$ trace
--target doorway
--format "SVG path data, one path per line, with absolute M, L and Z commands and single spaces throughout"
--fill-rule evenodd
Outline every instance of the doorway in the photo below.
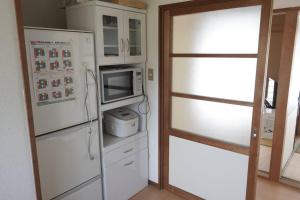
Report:
M 161 182 L 164 188 L 190 199 L 254 199 L 256 182 L 258 143 L 264 95 L 265 74 L 271 10 L 271 1 L 238 1 L 196 1 L 167 5 L 160 8 L 161 75 L 160 79 L 161 97 L 160 101 L 161 161 Z
M 260 145 L 259 162 L 258 169 L 260 170 L 260 174 L 264 176 L 269 176 L 271 159 L 272 148 L 273 144 L 274 130 L 276 111 L 277 105 L 277 99 L 279 76 L 279 71 L 280 65 L 282 44 L 284 28 L 285 17 L 285 13 L 280 14 L 273 14 L 272 19 L 272 23 L 270 43 L 269 57 L 268 64 L 266 81 L 265 92 L 265 96 L 263 116 L 262 132 L 260 140 Z
M 300 139 L 297 127 L 299 126 L 299 103 L 300 81 L 300 67 L 297 55 L 299 50 L 300 39 L 299 28 L 299 14 L 297 9 L 287 9 L 283 11 L 275 11 L 273 17 L 268 69 L 266 81 L 266 93 L 263 120 L 263 131 L 261 135 L 260 145 L 259 164 L 260 175 L 269 177 L 271 180 L 284 182 L 299 187 L 300 177 L 299 169 L 300 165 Z
M 281 181 L 290 180 L 295 181 L 299 188 L 300 175 L 298 171 L 300 166 L 298 149 L 299 145 L 299 137 L 297 133 L 297 126 L 299 110 L 300 77 L 300 67 L 298 55 L 300 44 L 300 23 L 298 10 L 293 10 L 286 12 L 284 33 L 283 38 L 280 67 L 279 72 L 278 103 L 278 115 L 275 119 L 274 146 L 272 149 L 271 170 L 271 179 L 274 180 L 280 179 Z

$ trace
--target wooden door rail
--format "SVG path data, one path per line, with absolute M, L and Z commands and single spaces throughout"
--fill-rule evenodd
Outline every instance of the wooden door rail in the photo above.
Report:
M 171 15 L 174 16 L 202 12 L 206 12 L 218 10 L 223 9 L 228 9 L 253 6 L 261 5 L 265 1 L 263 0 L 246 0 L 248 1 L 242 0 L 204 0 L 198 1 L 194 1 L 185 2 L 181 3 L 173 4 L 169 6 L 166 6 L 166 9 L 171 9 Z
M 175 92 L 171 92 L 171 96 L 183 98 L 190 99 L 199 100 L 215 102 L 220 103 L 230 104 L 244 106 L 253 107 L 253 103 L 251 102 L 242 101 L 226 99 L 210 97 L 195 95 L 180 93 Z
M 197 58 L 257 58 L 258 56 L 258 54 L 208 54 L 190 53 L 172 53 L 171 52 L 170 57 L 180 57 Z
M 233 152 L 246 155 L 249 155 L 249 147 L 244 146 L 227 142 L 222 141 L 206 137 L 198 135 L 184 131 L 175 129 L 171 129 L 170 131 L 170 135 L 173 136 L 184 139 L 189 140 L 203 144 L 214 147 L 219 148 Z M 249 135 L 251 134 L 250 132 Z

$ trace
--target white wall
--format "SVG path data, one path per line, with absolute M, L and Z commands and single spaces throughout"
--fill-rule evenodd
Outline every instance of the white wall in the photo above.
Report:
M 154 81 L 147 81 L 148 92 L 151 110 L 151 114 L 150 118 L 148 122 L 149 138 L 150 161 L 149 168 L 149 178 L 151 181 L 158 182 L 158 154 L 159 156 L 158 147 L 159 147 L 158 140 L 158 113 L 159 115 L 158 106 L 159 99 L 158 92 L 159 94 L 158 87 L 159 77 L 158 73 L 159 69 L 158 54 L 159 49 L 158 38 L 159 40 L 158 33 L 158 14 L 159 10 L 158 7 L 159 5 L 186 1 L 184 0 L 147 0 L 148 7 L 147 12 L 147 68 L 154 68 Z
M 66 19 L 65 10 L 63 9 L 59 9 L 58 6 L 58 1 L 60 0 L 21 0 L 22 2 L 22 7 L 24 18 L 24 25 L 27 26 L 43 27 L 50 28 L 66 28 Z
M 282 8 L 291 7 L 296 7 L 300 6 L 300 0 L 274 0 L 274 9 Z
M 25 102 L 22 78 L 21 73 L 21 67 L 19 51 L 15 12 L 14 4 L 12 0 L 1 0 L 0 11 L 0 40 L 0 95 L 1 93 L 0 102 L 0 200 L 36 200 L 34 183 L 32 162 L 29 139 L 25 106 Z
M 281 169 L 283 170 L 292 155 L 294 148 L 294 143 L 296 127 L 297 119 L 297 109 L 296 109 L 292 112 L 293 113 L 287 114 L 285 126 L 284 140 L 283 147 L 282 161 L 281 165 Z
M 149 120 L 150 154 L 150 166 L 149 179 L 155 182 L 158 182 L 158 145 L 158 115 L 159 114 L 158 107 L 159 100 L 158 92 L 159 94 L 158 85 L 158 78 L 159 64 L 158 55 L 159 51 L 158 36 L 158 6 L 160 5 L 187 1 L 185 0 L 143 0 L 148 3 L 147 16 L 147 68 L 154 68 L 154 81 L 148 81 L 148 91 L 151 108 L 151 115 Z M 279 8 L 295 6 L 300 6 L 300 0 L 274 0 L 274 8 Z

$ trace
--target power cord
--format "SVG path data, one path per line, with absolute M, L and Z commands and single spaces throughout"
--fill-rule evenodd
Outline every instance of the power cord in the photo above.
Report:
M 147 139 L 148 149 L 150 145 L 149 137 L 148 122 L 150 118 L 151 114 L 151 108 L 149 100 L 148 95 L 145 94 L 145 90 L 143 86 L 142 88 L 143 94 L 144 95 L 143 100 L 139 103 L 138 107 L 138 111 L 141 115 L 145 115 L 146 117 L 146 124 L 145 126 L 147 134 L 148 140 Z M 141 111 L 141 106 L 146 100 L 146 110 L 145 112 Z M 148 150 L 148 161 L 150 158 L 150 153 Z
M 88 100 L 89 92 L 88 75 L 89 73 L 91 77 L 92 77 L 95 82 L 97 88 L 97 82 L 96 77 L 93 71 L 87 68 L 86 69 L 85 77 L 86 89 L 85 98 L 84 103 L 86 111 L 87 118 L 89 123 L 89 128 L 88 135 L 89 133 L 88 146 L 88 152 L 90 160 L 94 160 L 96 158 L 92 155 L 91 150 L 91 138 L 93 133 L 92 126 L 93 120 L 90 116 L 87 100 Z
M 143 96 L 143 100 L 139 103 L 138 108 L 138 112 L 143 115 L 146 115 L 150 113 L 150 103 L 147 95 L 145 93 Z M 141 106 L 146 100 L 146 110 L 144 113 L 141 109 Z M 143 92 L 144 94 L 144 91 Z

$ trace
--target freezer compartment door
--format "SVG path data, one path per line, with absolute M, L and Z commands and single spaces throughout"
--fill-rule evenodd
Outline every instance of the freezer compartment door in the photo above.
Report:
M 72 189 L 100 174 L 100 162 L 99 145 L 98 124 L 98 120 L 92 124 L 92 131 L 90 147 L 90 154 L 88 150 L 89 146 L 89 126 L 86 124 L 61 131 L 38 137 L 36 140 L 38 159 L 40 178 L 41 182 L 42 196 L 45 200 L 51 199 Z M 93 160 L 90 157 L 91 153 Z
M 54 200 L 103 200 L 102 193 L 102 186 L 101 179 L 98 179 L 88 184 L 84 184 L 77 189 L 73 192 L 67 193 L 57 198 L 53 199 Z
M 96 88 L 96 82 L 93 77 L 95 74 L 94 42 L 93 33 L 71 32 L 51 30 L 25 29 L 26 45 L 31 94 L 35 132 L 36 136 L 80 124 L 88 121 L 85 103 L 86 92 L 88 91 L 87 106 L 90 118 L 97 119 L 97 113 Z

